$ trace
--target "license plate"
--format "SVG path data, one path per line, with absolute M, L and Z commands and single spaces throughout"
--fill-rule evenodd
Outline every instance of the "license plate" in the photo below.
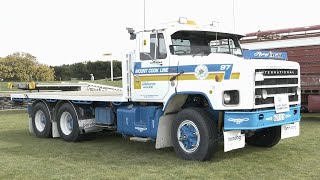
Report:
M 273 120 L 276 121 L 281 121 L 285 119 L 285 114 L 275 114 Z
M 289 100 L 288 95 L 284 95 L 281 94 L 277 95 L 274 97 L 274 101 L 276 113 L 281 113 L 289 111 Z

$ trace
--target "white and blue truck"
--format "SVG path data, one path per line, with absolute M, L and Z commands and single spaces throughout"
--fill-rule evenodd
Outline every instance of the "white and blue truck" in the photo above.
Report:
M 13 101 L 29 101 L 29 130 L 40 138 L 51 138 L 59 137 L 66 141 L 71 142 L 79 141 L 84 137 L 103 130 L 115 131 L 135 141 L 154 141 L 157 148 L 173 147 L 178 156 L 187 160 L 208 160 L 217 150 L 217 145 L 220 140 L 224 142 L 224 151 L 242 148 L 246 144 L 269 148 L 274 146 L 282 139 L 299 135 L 300 109 L 300 68 L 298 63 L 282 60 L 286 58 L 286 53 L 258 51 L 242 51 L 239 40 L 243 35 L 220 30 L 212 25 L 201 26 L 185 18 L 181 18 L 176 22 L 167 24 L 151 30 L 136 31 L 128 28 L 131 40 L 135 42 L 135 46 L 122 60 L 122 89 L 100 88 L 98 84 L 92 89 L 82 88 L 76 91 L 30 92 L 10 95 Z

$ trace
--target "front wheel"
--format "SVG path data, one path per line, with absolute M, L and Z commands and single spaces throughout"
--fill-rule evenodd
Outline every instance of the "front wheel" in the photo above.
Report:
M 281 137 L 281 126 L 278 126 L 274 127 L 266 128 L 257 132 L 252 136 L 246 138 L 246 142 L 247 144 L 262 147 L 266 147 L 270 148 L 274 146 L 280 141 Z
M 183 110 L 178 113 L 176 119 L 173 123 L 172 130 L 172 138 L 173 146 L 177 155 L 182 158 L 188 160 L 200 160 L 202 161 L 210 159 L 213 153 L 216 149 L 217 139 L 218 133 L 216 124 L 212 118 L 211 120 L 208 113 L 204 109 L 198 108 L 188 108 Z

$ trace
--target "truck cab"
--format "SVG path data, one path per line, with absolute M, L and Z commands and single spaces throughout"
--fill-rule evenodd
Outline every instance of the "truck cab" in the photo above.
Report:
M 243 51 L 239 42 L 243 35 L 219 30 L 212 25 L 201 26 L 192 21 L 180 18 L 178 22 L 162 27 L 148 31 L 143 31 L 131 34 L 136 41 L 136 48 L 130 56 L 131 69 L 132 75 L 130 80 L 131 88 L 131 100 L 139 102 L 154 102 L 163 104 L 164 117 L 169 117 L 170 122 L 163 125 L 160 120 L 159 129 L 163 126 L 172 126 L 171 122 L 180 117 L 179 114 L 190 113 L 202 112 L 205 117 L 214 121 L 213 125 L 217 131 L 215 135 L 217 139 L 219 134 L 224 137 L 224 147 L 225 151 L 243 147 L 245 143 L 258 146 L 271 147 L 278 143 L 280 139 L 299 135 L 300 109 L 300 68 L 298 62 L 282 61 L 276 58 L 272 52 L 263 52 L 274 56 L 248 59 L 243 57 Z M 192 151 L 192 146 L 197 146 L 197 140 L 191 139 L 181 140 L 187 133 L 195 133 L 197 128 L 196 123 L 182 120 L 176 129 L 178 136 L 168 130 L 163 134 L 170 134 L 178 139 L 176 153 L 183 149 L 182 156 L 188 159 Z M 161 144 L 160 139 L 172 138 L 158 132 L 157 142 L 158 148 L 174 145 L 174 140 L 166 144 Z M 178 131 L 187 127 L 191 127 L 189 131 L 184 132 Z

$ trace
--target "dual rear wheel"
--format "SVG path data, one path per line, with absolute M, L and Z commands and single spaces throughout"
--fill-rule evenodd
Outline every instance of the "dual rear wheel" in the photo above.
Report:
M 33 107 L 31 116 L 32 120 L 32 125 L 35 135 L 40 138 L 47 138 L 52 137 L 52 128 L 51 117 L 49 113 L 49 111 L 46 105 L 42 102 L 39 102 Z
M 68 103 L 64 103 L 66 104 L 61 105 L 57 113 L 56 118 L 57 125 L 58 131 L 60 135 L 63 140 L 71 142 L 75 142 L 81 140 L 81 134 L 79 128 L 78 122 L 78 118 L 76 112 L 76 111 L 72 105 Z M 32 112 L 32 125 L 36 136 L 42 138 L 47 138 L 52 137 L 52 125 L 50 113 L 46 104 L 42 102 L 39 102 L 33 107 Z
M 57 120 L 58 130 L 60 135 L 63 140 L 70 142 L 75 142 L 80 140 L 81 138 L 81 134 L 79 128 L 78 122 L 78 118 L 76 112 L 76 111 L 72 105 L 68 103 L 62 104 L 58 111 L 57 116 Z

